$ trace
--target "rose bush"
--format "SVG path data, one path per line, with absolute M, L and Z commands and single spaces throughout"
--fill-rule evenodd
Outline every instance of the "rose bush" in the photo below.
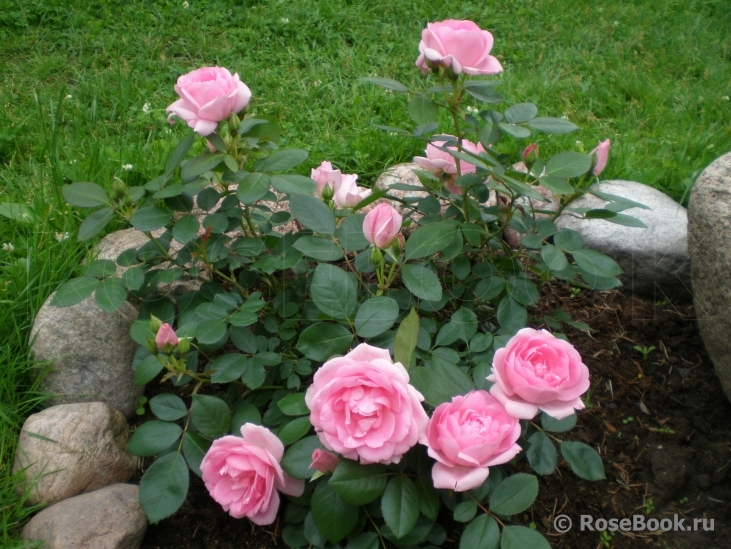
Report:
M 434 410 L 427 429 L 427 443 L 429 455 L 437 460 L 432 471 L 434 487 L 454 490 L 460 492 L 477 488 L 483 484 L 488 477 L 489 467 L 506 463 L 521 451 L 521 447 L 516 443 L 521 434 L 521 427 L 519 421 L 508 413 L 503 405 L 486 391 L 472 391 L 466 395 L 453 397 L 451 402 L 441 404 Z
M 399 363 L 393 363 L 388 351 L 362 343 L 345 356 L 326 361 L 315 374 L 305 396 L 305 401 L 310 411 L 310 421 L 324 446 L 352 460 L 358 460 L 362 463 L 398 463 L 403 455 L 420 440 L 424 440 L 424 432 L 428 418 L 421 404 L 423 396 L 410 385 L 407 370 Z
M 286 506 L 281 531 L 284 542 L 294 548 L 344 543 L 351 547 L 441 545 L 448 536 L 441 524 L 445 512 L 466 523 L 460 549 L 479 549 L 485 545 L 481 532 L 529 547 L 547 547 L 540 533 L 518 524 L 535 499 L 539 485 L 536 475 L 514 472 L 513 464 L 524 459 L 537 475 L 548 475 L 561 467 L 591 481 L 605 477 L 601 459 L 594 448 L 567 438 L 589 384 L 588 370 L 571 344 L 548 333 L 590 329 L 559 309 L 548 315 L 539 307 L 541 285 L 558 278 L 578 289 L 608 289 L 620 286 L 618 265 L 606 255 L 584 248 L 582 236 L 553 222 L 562 213 L 642 226 L 621 212 L 638 204 L 589 187 L 603 166 L 608 141 L 591 154 L 568 151 L 541 158 L 534 133 L 567 134 L 578 128 L 565 119 L 538 115 L 537 105 L 522 102 L 497 111 L 502 98 L 492 81 L 467 76 L 499 72 L 501 66 L 491 54 L 492 36 L 472 22 L 447 21 L 429 24 L 422 36 L 420 63 L 430 81 L 418 91 L 390 78 L 371 77 L 362 80 L 409 96 L 407 107 L 414 129 L 380 127 L 422 141 L 426 156 L 416 158 L 418 184 L 396 183 L 385 189 L 365 189 L 326 161 L 308 164 L 308 150 L 280 148 L 280 129 L 270 116 L 245 116 L 250 90 L 225 68 L 202 68 L 180 78 L 175 90 L 182 97 L 168 108 L 193 128 L 171 153 L 166 165 L 144 185 L 73 183 L 61 189 L 70 204 L 93 209 L 80 226 L 79 238 L 90 241 L 116 216 L 147 236 L 149 241 L 110 260 L 93 260 L 56 291 L 53 305 L 72 305 L 93 294 L 98 307 L 111 314 L 129 299 L 139 308 L 130 336 L 140 345 L 133 363 L 135 383 L 174 386 L 148 400 L 152 418 L 135 429 L 127 449 L 147 461 L 140 483 L 140 502 L 151 523 L 172 515 L 185 501 L 190 472 L 203 478 L 213 497 L 230 513 L 263 524 L 274 521 L 282 492 Z M 572 200 L 591 192 L 608 203 L 602 210 L 572 209 Z M 543 209 L 546 190 L 559 211 Z M 512 167 L 523 158 L 529 169 L 525 173 Z
M 491 394 L 500 401 L 513 416 L 523 419 L 532 419 L 540 410 L 556 419 L 563 419 L 573 414 L 575 410 L 583 409 L 584 405 L 580 398 L 589 388 L 589 372 L 581 357 L 571 344 L 554 336 L 547 331 L 524 328 L 515 335 L 505 347 L 496 351 L 493 361 L 493 372 L 487 379 L 495 383 L 490 390 Z
M 234 436 L 226 436 L 215 440 L 202 460 L 200 467 L 205 485 L 212 497 L 234 518 L 246 517 L 256 524 L 265 525 L 273 523 L 276 517 L 280 501 L 278 491 L 293 496 L 300 496 L 304 491 L 304 482 L 293 478 L 283 472 L 279 463 L 283 455 L 284 447 L 280 440 L 266 428 L 251 424 L 246 424 L 241 427 L 241 438 Z

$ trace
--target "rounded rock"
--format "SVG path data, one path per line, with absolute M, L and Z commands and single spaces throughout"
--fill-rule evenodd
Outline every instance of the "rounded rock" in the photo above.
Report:
M 138 398 L 143 392 L 143 387 L 134 384 L 133 359 L 138 346 L 130 335 L 130 329 L 138 314 L 134 306 L 126 302 L 112 314 L 106 313 L 97 306 L 93 295 L 74 305 L 67 307 L 56 307 L 51 304 L 52 294 L 37 313 L 31 333 L 31 348 L 36 361 L 52 362 L 50 369 L 41 382 L 41 391 L 54 395 L 47 402 L 51 405 L 78 402 L 103 401 L 129 417 L 134 413 Z
M 125 451 L 129 436 L 127 424 L 122 414 L 101 401 L 54 406 L 27 418 L 21 431 L 12 474 L 23 472 L 24 480 L 18 487 L 20 493 L 27 493 L 27 504 L 52 504 L 79 494 L 99 489 L 113 483 L 128 481 L 136 471 L 136 458 Z
M 114 484 L 89 493 L 70 498 L 45 509 L 31 519 L 22 532 L 22 536 L 25 541 L 34 542 L 42 541 L 44 549 L 76 549 L 85 547 L 97 549 L 137 549 L 141 546 L 147 526 L 147 520 L 139 502 L 139 486 L 127 484 Z
M 688 217 L 685 208 L 663 193 L 644 184 L 630 181 L 612 180 L 602 182 L 593 187 L 602 192 L 622 197 L 644 205 L 650 209 L 635 207 L 620 212 L 642 221 L 647 227 L 632 227 L 613 223 L 603 219 L 584 219 L 566 210 L 556 219 L 556 225 L 561 229 L 573 229 L 582 235 L 586 248 L 597 250 L 613 258 L 625 272 L 619 277 L 624 285 L 624 290 L 639 296 L 648 297 L 658 301 L 669 298 L 675 301 L 689 301 L 692 297 L 687 231 Z M 569 208 L 602 209 L 607 202 L 589 193 L 570 203 Z
M 731 253 L 729 245 L 731 241 L 731 152 L 715 160 L 698 177 L 690 196 L 689 207 L 689 245 L 691 252 L 691 271 L 694 299 L 694 307 L 700 333 L 707 351 L 712 361 L 726 396 L 731 400 L 731 341 L 728 336 L 731 331 Z

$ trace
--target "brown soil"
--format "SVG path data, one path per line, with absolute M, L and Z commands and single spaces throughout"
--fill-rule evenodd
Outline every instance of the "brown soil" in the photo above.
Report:
M 598 450 L 604 461 L 607 480 L 591 482 L 578 478 L 560 458 L 557 474 L 541 477 L 538 501 L 515 522 L 535 525 L 555 549 L 617 549 L 658 548 L 731 549 L 731 405 L 725 397 L 698 334 L 692 308 L 661 304 L 657 305 L 615 292 L 582 292 L 572 299 L 569 287 L 560 282 L 544 288 L 540 311 L 534 311 L 538 318 L 560 307 L 593 328 L 591 335 L 570 328 L 566 334 L 585 359 L 592 376 L 590 407 L 580 413 L 577 428 L 557 437 L 584 442 Z M 249 521 L 231 519 L 208 495 L 199 478 L 191 474 L 191 489 L 186 503 L 175 516 L 149 528 L 143 545 L 144 549 L 261 548 L 283 547 L 277 523 L 267 528 L 254 527 Z M 692 529 L 695 519 L 713 519 L 713 531 L 704 531 L 700 521 L 695 532 L 617 532 L 612 535 L 580 530 L 581 514 L 605 519 L 641 516 L 645 519 L 685 519 L 683 526 Z M 462 526 L 446 515 L 441 523 L 451 531 L 443 548 L 457 547 Z M 562 514 L 572 518 L 573 529 L 561 535 L 553 528 L 554 517 Z M 645 358 L 634 347 L 657 347 Z M 519 467 L 530 473 L 529 466 L 523 461 Z

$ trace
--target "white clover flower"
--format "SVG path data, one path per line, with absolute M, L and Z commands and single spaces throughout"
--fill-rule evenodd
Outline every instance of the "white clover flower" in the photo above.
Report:
M 149 114 L 151 111 L 151 105 L 148 103 L 144 103 L 142 110 L 145 114 Z
M 189 7 L 189 3 L 188 1 L 184 1 L 182 4 L 183 9 L 188 9 Z
M 69 232 L 56 232 L 55 235 L 55 239 L 60 242 L 69 238 Z
M 318 79 L 319 80 L 317 80 L 312 83 L 316 86 L 320 86 L 322 83 L 322 81 Z
M 15 249 L 12 243 L 4 243 L 2 246 L 3 250 L 8 253 L 12 253 L 14 250 Z
M 67 94 L 65 98 L 69 100 L 73 99 L 73 96 L 71 94 Z
M 722 96 L 722 100 L 727 101 L 729 101 L 729 96 Z
M 129 171 L 133 169 L 133 165 L 131 164 L 124 164 L 121 166 L 123 170 L 128 171 Z
M 284 17 L 280 19 L 281 22 L 287 24 L 285 23 L 289 23 L 289 18 L 284 18 Z
M 466 109 L 466 111 L 470 114 L 474 115 L 478 114 L 479 110 L 476 108 L 471 106 L 467 106 Z
M 576 145 L 578 146 L 583 145 L 583 141 L 579 140 L 576 140 Z

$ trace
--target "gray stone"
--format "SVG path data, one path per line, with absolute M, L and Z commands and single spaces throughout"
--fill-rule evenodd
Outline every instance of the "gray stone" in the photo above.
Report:
M 21 493 L 28 490 L 28 504 L 52 504 L 82 493 L 93 491 L 113 483 L 128 481 L 136 471 L 136 459 L 125 450 L 129 436 L 127 424 L 121 413 L 100 402 L 88 402 L 55 406 L 28 417 L 21 431 L 13 469 L 13 474 L 23 471 L 24 481 L 18 488 Z
M 147 520 L 139 502 L 139 486 L 127 484 L 114 484 L 98 490 L 70 498 L 45 509 L 31 519 L 22 532 L 23 539 L 28 542 L 44 541 L 43 549 L 137 549 L 141 546 L 147 526 Z
M 691 261 L 695 311 L 701 336 L 727 397 L 731 399 L 731 315 L 731 152 L 715 161 L 704 170 L 698 178 L 691 193 L 689 205 L 689 245 L 692 252 Z
M 138 345 L 130 336 L 130 327 L 137 317 L 137 310 L 127 301 L 111 315 L 103 311 L 96 305 L 93 294 L 74 306 L 56 308 L 50 304 L 53 295 L 46 301 L 37 314 L 31 333 L 32 351 L 37 361 L 53 361 L 47 376 L 42 381 L 41 390 L 54 395 L 48 402 L 50 405 L 73 402 L 85 402 L 98 401 L 105 402 L 129 417 L 134 413 L 137 400 L 143 391 L 143 387 L 135 385 L 132 363 Z
M 561 229 L 572 229 L 580 233 L 585 242 L 585 247 L 600 251 L 614 258 L 625 273 L 620 276 L 626 292 L 658 300 L 669 298 L 674 301 L 689 301 L 692 297 L 690 290 L 690 266 L 687 235 L 687 213 L 685 208 L 660 191 L 640 183 L 628 181 L 614 180 L 599 183 L 597 187 L 600 191 L 626 198 L 645 205 L 651 209 L 631 208 L 621 213 L 640 219 L 648 228 L 624 226 L 599 219 L 582 219 L 566 210 L 555 222 Z M 570 208 L 603 208 L 606 202 L 592 195 L 588 194 L 570 204 Z
M 136 229 L 132 228 L 109 233 L 95 247 L 96 259 L 103 259 L 115 261 L 122 252 L 133 248 L 137 249 L 149 242 L 148 236 Z M 178 280 L 158 285 L 157 294 L 161 297 L 169 297 L 175 301 L 179 297 L 186 292 L 199 290 L 203 282 L 184 273 Z M 173 239 L 171 242 L 169 252 L 173 255 L 182 248 L 181 244 Z M 151 269 L 165 269 L 170 267 L 170 262 L 164 262 Z M 117 265 L 117 276 L 121 276 L 128 268 Z M 152 232 L 153 237 L 158 237 L 165 233 L 164 229 Z M 203 234 L 204 230 L 200 228 L 199 233 Z
M 422 169 L 415 163 L 411 162 L 396 165 L 389 168 L 379 176 L 373 188 L 380 189 L 387 189 L 391 186 L 397 184 L 404 184 L 422 187 L 422 184 L 413 169 Z M 390 195 L 401 199 L 408 198 L 425 198 L 429 196 L 429 192 L 424 191 L 392 189 L 389 193 Z
M 96 259 L 103 259 L 115 261 L 122 252 L 132 248 L 137 249 L 149 242 L 148 237 L 142 232 L 134 228 L 121 230 L 115 231 L 106 235 L 95 247 Z M 117 275 L 121 275 L 127 268 L 117 265 Z M 163 234 L 164 230 L 154 231 L 153 236 L 159 236 Z

